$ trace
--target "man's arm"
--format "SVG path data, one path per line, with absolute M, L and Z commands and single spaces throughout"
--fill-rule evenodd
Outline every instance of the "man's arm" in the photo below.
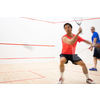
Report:
M 96 47 L 98 47 L 98 45 L 96 46 L 97 38 L 94 38 L 93 41 L 93 43 L 90 49 L 92 52 L 94 45 Z M 99 47 L 100 47 L 100 46 L 99 46 Z
M 90 50 L 92 51 L 94 46 L 96 45 L 97 38 L 94 38 L 93 43 L 93 44 L 87 40 L 84 40 L 84 42 L 91 45 Z
M 77 34 L 71 39 L 66 38 L 68 37 L 63 37 L 63 41 L 68 44 L 72 44 L 71 45 L 75 43 L 77 41 L 79 33 L 80 34 L 82 30 L 80 27 L 79 30 Z
M 84 42 L 92 46 L 89 47 L 89 48 L 92 52 L 93 48 L 92 43 L 87 40 L 84 40 Z
M 84 42 L 92 46 L 92 43 L 87 40 L 84 40 Z
M 93 41 L 93 46 L 95 46 L 97 41 L 97 38 L 94 38 Z

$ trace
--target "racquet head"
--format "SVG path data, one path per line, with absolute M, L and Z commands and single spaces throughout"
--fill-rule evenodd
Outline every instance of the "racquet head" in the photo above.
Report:
M 82 23 L 83 18 L 81 17 L 73 17 L 74 21 L 80 26 Z

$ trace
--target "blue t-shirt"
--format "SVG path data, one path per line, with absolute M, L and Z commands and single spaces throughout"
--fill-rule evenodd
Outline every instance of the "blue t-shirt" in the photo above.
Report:
M 100 42 L 99 38 L 99 34 L 96 32 L 94 32 L 92 36 L 92 44 L 94 39 L 94 38 L 98 38 L 97 39 L 96 43 L 99 43 Z

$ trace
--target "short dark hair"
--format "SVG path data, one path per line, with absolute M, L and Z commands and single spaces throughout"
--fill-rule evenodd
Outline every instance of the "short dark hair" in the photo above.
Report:
M 92 26 L 91 29 L 92 27 L 95 31 L 95 27 Z
M 69 23 L 65 23 L 64 25 L 64 29 L 66 25 L 69 25 L 72 29 L 72 25 Z

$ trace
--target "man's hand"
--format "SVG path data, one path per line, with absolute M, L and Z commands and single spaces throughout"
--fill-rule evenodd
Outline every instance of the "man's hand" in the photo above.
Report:
M 94 50 L 93 49 L 93 46 L 89 47 L 90 51 Z
M 82 32 L 82 28 L 80 27 L 78 30 L 78 34 L 80 34 Z

